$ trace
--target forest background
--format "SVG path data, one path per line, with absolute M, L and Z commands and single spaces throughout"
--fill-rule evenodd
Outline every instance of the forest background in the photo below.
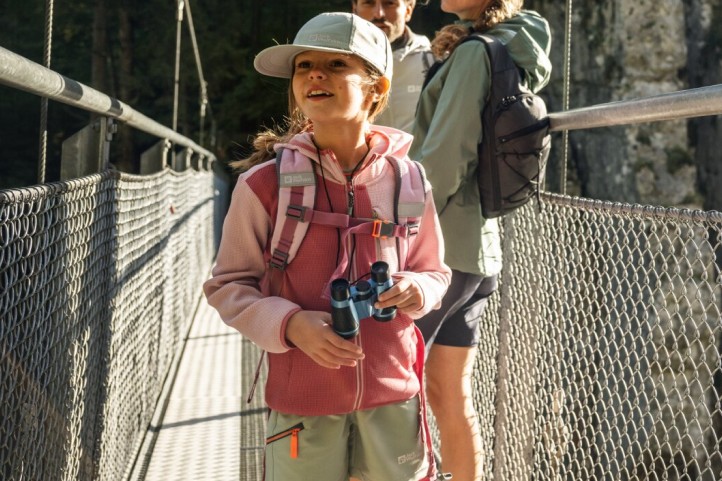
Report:
M 629 0 L 589 1 L 527 0 L 525 6 L 549 18 L 553 35 L 552 62 L 554 69 L 550 85 L 542 92 L 550 111 L 563 110 L 566 39 L 569 36 L 569 108 L 574 108 L 722 83 L 722 2 L 710 0 Z M 118 99 L 167 126 L 172 126 L 177 0 L 46 0 L 1 0 L 0 5 L 0 46 L 42 64 L 47 2 L 53 4 L 52 69 Z M 208 107 L 203 124 L 200 115 L 200 88 L 186 16 L 181 33 L 178 131 L 213 151 L 224 164 L 247 154 L 253 134 L 282 120 L 285 110 L 287 81 L 257 75 L 252 64 L 255 53 L 268 46 L 292 40 L 299 26 L 321 11 L 350 11 L 351 0 L 233 0 L 189 0 L 208 93 Z M 600 199 L 722 210 L 722 123 L 719 116 L 570 132 L 567 151 L 561 134 L 556 134 L 547 180 L 547 189 L 558 192 L 563 184 L 569 193 Z M 0 189 L 36 184 L 41 99 L 0 85 Z M 49 108 L 47 181 L 58 180 L 62 142 L 90 122 L 89 113 L 52 101 Z M 158 140 L 121 125 L 111 150 L 111 162 L 122 171 L 137 172 L 140 154 Z M 417 7 L 410 25 L 416 32 L 432 37 L 437 29 L 455 18 L 440 11 L 438 0 Z M 567 178 L 562 182 L 561 165 L 567 166 Z

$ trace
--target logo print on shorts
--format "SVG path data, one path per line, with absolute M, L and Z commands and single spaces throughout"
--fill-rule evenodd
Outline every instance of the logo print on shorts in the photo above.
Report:
M 397 457 L 398 464 L 404 464 L 408 462 L 413 461 L 419 458 L 420 458 L 421 454 L 418 452 L 413 452 L 405 454 Z

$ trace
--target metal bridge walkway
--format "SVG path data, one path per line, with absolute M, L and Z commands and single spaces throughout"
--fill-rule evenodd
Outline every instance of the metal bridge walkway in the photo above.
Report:
M 263 401 L 263 389 L 258 389 L 251 404 L 246 404 L 246 396 L 260 352 L 255 346 L 233 329 L 226 326 L 202 296 L 175 373 L 170 373 L 131 479 L 138 481 L 194 480 L 213 481 L 237 480 L 252 481 L 261 479 L 265 411 Z

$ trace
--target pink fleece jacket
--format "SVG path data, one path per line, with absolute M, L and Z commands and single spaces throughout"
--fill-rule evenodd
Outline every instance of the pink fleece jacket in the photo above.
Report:
M 424 299 L 422 307 L 409 315 L 399 312 L 394 320 L 384 323 L 368 318 L 361 321 L 360 334 L 353 340 L 364 349 L 365 358 L 355 366 L 334 370 L 319 366 L 304 353 L 287 342 L 284 331 L 289 317 L 300 309 L 330 312 L 330 302 L 322 293 L 336 267 L 338 249 L 350 249 L 351 245 L 339 245 L 337 228 L 314 224 L 310 226 L 294 260 L 286 267 L 280 293 L 272 296 L 268 291 L 268 276 L 272 271 L 268 269 L 269 247 L 276 218 L 278 186 L 275 162 L 270 161 L 254 167 L 239 177 L 225 221 L 216 265 L 203 288 L 208 300 L 224 321 L 269 353 L 269 368 L 265 399 L 271 409 L 298 415 L 322 415 L 346 413 L 409 399 L 419 393 L 421 383 L 415 372 L 418 344 L 423 342 L 417 334 L 413 321 L 439 306 L 450 281 L 451 270 L 444 264 L 443 242 L 432 194 L 428 194 L 419 231 L 409 249 L 404 270 L 400 269 L 395 238 L 384 239 L 363 235 L 354 236 L 350 281 L 366 275 L 375 260 L 386 260 L 394 279 L 409 277 L 421 287 Z M 412 137 L 392 128 L 372 126 L 371 151 L 349 185 L 332 151 L 320 151 L 323 169 L 316 165 L 317 185 L 315 210 L 347 212 L 348 188 L 354 190 L 354 217 L 393 219 L 395 178 L 392 165 L 385 157 L 406 158 Z M 297 150 L 318 164 L 318 153 L 309 132 L 294 137 L 284 148 Z

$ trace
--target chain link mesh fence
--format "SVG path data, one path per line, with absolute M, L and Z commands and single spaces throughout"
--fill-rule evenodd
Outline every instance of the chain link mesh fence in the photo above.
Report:
M 541 209 L 530 205 L 503 220 L 505 264 L 501 284 L 482 323 L 482 339 L 474 378 L 475 399 L 485 444 L 486 480 L 664 480 L 710 481 L 722 479 L 722 371 L 719 364 L 722 347 L 721 303 L 722 213 L 669 209 L 602 202 L 545 194 Z
M 152 176 L 141 177 L 109 172 L 72 181 L 0 192 L 0 480 L 119 480 L 129 471 L 154 411 L 165 376 L 186 333 L 215 252 L 214 199 L 218 195 L 212 172 L 188 170 L 181 174 L 168 170 Z
M 503 220 L 505 263 L 500 285 L 482 321 L 482 337 L 474 376 L 474 394 L 485 447 L 485 478 L 492 480 L 667 480 L 710 481 L 722 479 L 722 371 L 721 367 L 722 213 L 609 203 L 545 194 L 541 206 L 528 206 Z M 166 374 L 186 331 L 217 242 L 212 226 L 222 218 L 213 202 L 217 194 L 212 173 L 190 171 L 180 174 L 168 171 L 148 178 L 109 173 L 60 184 L 0 192 L 0 355 L 0 479 L 117 480 L 127 475 L 151 417 Z M 254 368 L 257 355 L 243 357 Z

